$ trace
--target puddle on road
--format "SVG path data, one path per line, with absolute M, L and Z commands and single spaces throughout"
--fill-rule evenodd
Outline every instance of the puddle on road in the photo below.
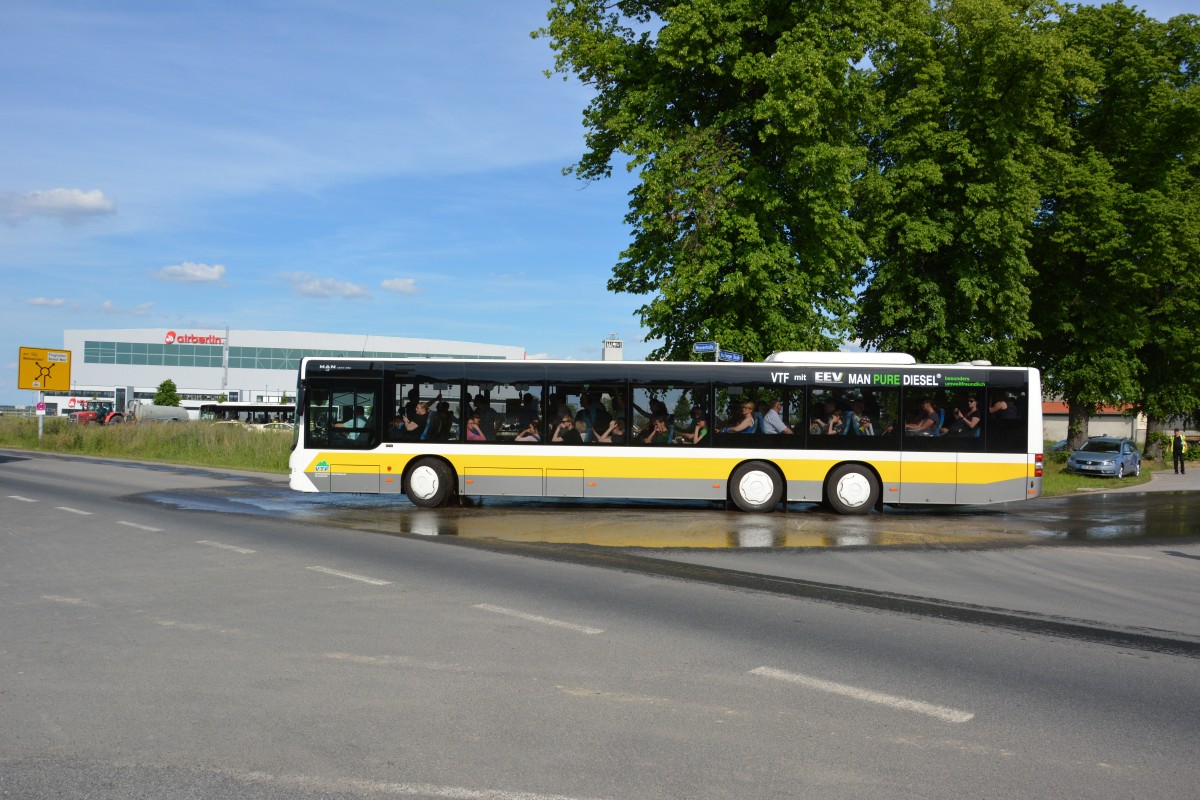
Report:
M 1006 507 L 892 509 L 860 517 L 841 517 L 809 504 L 795 504 L 771 514 L 747 514 L 722 509 L 718 504 L 651 501 L 578 501 L 490 498 L 466 506 L 432 510 L 416 508 L 401 496 L 297 493 L 281 487 L 242 486 L 219 490 L 148 493 L 140 498 L 188 510 L 316 520 L 343 527 L 387 533 L 629 548 L 817 548 L 911 546 L 969 546 L 1028 543 L 1052 540 L 1115 541 L 1200 536 L 1200 493 L 1158 493 L 1095 495 L 1038 500 Z

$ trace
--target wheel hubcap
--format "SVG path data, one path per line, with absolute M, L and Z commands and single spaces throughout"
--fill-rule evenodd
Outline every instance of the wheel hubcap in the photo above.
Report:
M 427 466 L 421 466 L 414 469 L 409 478 L 409 487 L 415 495 L 423 499 L 432 498 L 438 492 L 440 481 L 437 471 Z
M 857 473 L 852 473 L 841 477 L 835 487 L 835 494 L 840 501 L 848 507 L 858 507 L 869 501 L 870 491 L 870 482 L 864 475 Z
M 760 470 L 756 470 L 747 473 L 739 480 L 738 489 L 740 496 L 749 503 L 756 505 L 762 505 L 770 500 L 774 491 L 774 482 L 771 476 Z

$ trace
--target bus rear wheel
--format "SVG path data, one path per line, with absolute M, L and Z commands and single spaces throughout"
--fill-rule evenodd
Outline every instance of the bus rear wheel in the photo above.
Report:
M 747 512 L 760 512 L 772 510 L 779 504 L 783 495 L 783 478 L 774 467 L 764 462 L 748 462 L 738 466 L 733 472 L 730 479 L 730 492 L 735 505 L 741 510 Z
M 413 465 L 408 474 L 405 483 L 405 493 L 414 505 L 425 508 L 438 507 L 444 505 L 454 490 L 454 476 L 452 470 L 442 461 L 430 458 L 421 458 Z
M 826 502 L 836 512 L 842 514 L 866 514 L 877 504 L 880 494 L 880 487 L 877 479 L 870 470 L 860 465 L 852 464 L 844 464 L 832 472 L 826 485 Z

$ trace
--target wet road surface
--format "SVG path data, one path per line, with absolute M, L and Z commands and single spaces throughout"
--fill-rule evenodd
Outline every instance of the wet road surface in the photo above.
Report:
M 619 502 L 489 498 L 443 509 L 420 509 L 397 496 L 309 494 L 293 492 L 278 483 L 263 481 L 217 488 L 142 494 L 138 499 L 188 510 L 291 518 L 390 534 L 455 537 L 473 540 L 586 545 L 609 548 L 704 549 L 891 547 L 899 546 L 988 547 L 1058 541 L 1129 542 L 1200 536 L 1200 491 L 1117 492 L 1071 496 L 989 507 L 896 509 L 857 517 L 838 516 L 811 504 L 795 504 L 771 514 L 745 514 L 711 503 Z

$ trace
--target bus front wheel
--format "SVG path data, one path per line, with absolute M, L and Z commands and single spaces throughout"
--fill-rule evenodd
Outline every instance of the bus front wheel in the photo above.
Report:
M 741 510 L 747 512 L 760 512 L 772 510 L 781 501 L 783 494 L 783 480 L 777 470 L 770 465 L 762 462 L 749 462 L 740 465 L 733 471 L 730 481 L 730 492 L 735 505 Z
M 877 504 L 880 494 L 879 482 L 870 470 L 860 465 L 846 464 L 839 467 L 832 472 L 827 484 L 826 499 L 830 507 L 836 512 L 842 514 L 866 514 Z
M 443 462 L 435 459 L 425 458 L 417 461 L 408 474 L 405 487 L 405 493 L 412 503 L 420 507 L 431 508 L 444 505 L 454 489 L 454 477 L 450 468 Z

